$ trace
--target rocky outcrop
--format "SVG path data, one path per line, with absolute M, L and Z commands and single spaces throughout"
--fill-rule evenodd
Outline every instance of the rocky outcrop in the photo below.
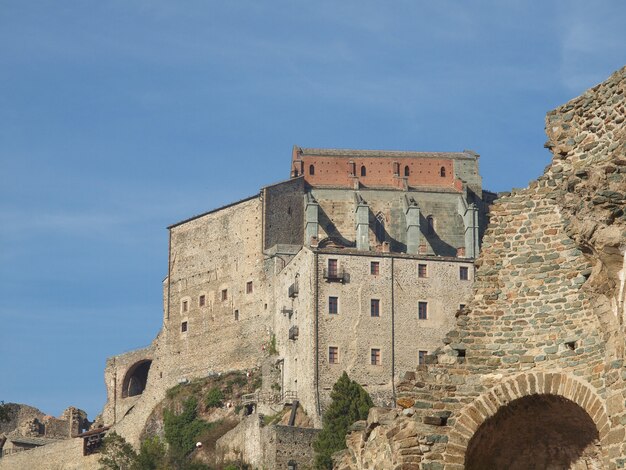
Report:
M 358 423 L 347 439 L 348 450 L 337 456 L 336 469 L 408 469 L 541 468 L 624 468 L 626 461 L 624 336 L 626 260 L 626 125 L 626 67 L 603 83 L 546 115 L 546 129 L 554 159 L 541 177 L 527 188 L 502 195 L 493 207 L 479 260 L 473 302 L 458 316 L 457 327 L 447 335 L 444 346 L 397 387 L 398 403 L 406 407 L 405 411 L 373 412 L 365 423 Z

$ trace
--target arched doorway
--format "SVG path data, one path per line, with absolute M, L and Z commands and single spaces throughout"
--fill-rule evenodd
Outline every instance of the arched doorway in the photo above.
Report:
M 504 469 L 514 470 L 545 469 L 603 469 L 599 432 L 594 422 L 584 409 L 572 401 L 561 396 L 545 394 L 539 395 L 535 394 L 516 399 L 498 409 L 496 413 L 482 423 L 468 443 L 465 458 L 465 470 Z
M 130 397 L 142 394 L 147 384 L 148 373 L 151 365 L 152 360 L 144 360 L 136 363 L 129 368 L 124 378 L 122 392 L 122 398 Z

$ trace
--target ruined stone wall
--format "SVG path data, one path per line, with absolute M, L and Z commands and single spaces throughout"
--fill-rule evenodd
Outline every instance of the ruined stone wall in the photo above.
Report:
M 398 387 L 399 402 L 408 409 L 396 419 L 384 421 L 373 416 L 348 438 L 349 450 L 341 456 L 336 468 L 372 468 L 384 449 L 392 449 L 389 468 L 455 469 L 492 468 L 526 468 L 530 465 L 550 465 L 562 468 L 624 468 L 626 461 L 625 428 L 625 384 L 623 319 L 626 236 L 625 196 L 626 192 L 626 137 L 624 129 L 626 80 L 626 67 L 603 83 L 547 115 L 547 129 L 554 158 L 546 173 L 530 186 L 499 199 L 492 208 L 490 224 L 484 239 L 476 277 L 474 300 L 445 340 L 446 346 L 429 358 L 430 365 L 421 367 Z
M 0 459 L 0 469 L 5 470 L 22 470 L 26 469 L 49 470 L 97 470 L 101 468 L 98 462 L 100 455 L 96 454 L 89 456 L 83 456 L 83 439 L 77 438 L 73 438 L 39 447 L 26 451 L 8 455 Z
M 275 425 L 264 429 L 263 447 L 265 456 L 265 464 L 267 468 L 279 470 L 289 470 L 289 463 L 295 463 L 298 468 L 313 468 L 314 460 L 314 454 L 312 443 L 320 430 L 311 428 L 303 428 L 291 426 Z

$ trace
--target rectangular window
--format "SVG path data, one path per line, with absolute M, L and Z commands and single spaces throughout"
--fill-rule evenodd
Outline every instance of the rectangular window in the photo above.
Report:
M 328 298 L 328 308 L 329 314 L 338 314 L 338 297 L 332 297 L 332 296 Z
M 189 322 L 185 321 L 181 323 L 181 332 L 187 332 L 188 327 L 188 323 Z
M 337 277 L 338 269 L 338 264 L 336 259 L 329 259 L 328 262 L 328 273 L 329 277 Z
M 200 295 L 199 298 L 199 306 L 201 307 L 205 306 L 206 302 L 206 296 L 204 295 Z
M 239 319 L 239 311 L 237 310 L 236 309 L 234 313 L 235 321 L 238 321 Z
M 227 289 L 223 289 L 221 292 L 221 299 L 222 301 L 226 301 L 228 298 L 228 293 Z
M 460 280 L 468 280 L 469 278 L 469 271 L 468 267 L 462 266 L 459 268 L 459 272 Z
M 418 302 L 418 319 L 423 320 L 427 319 L 428 317 L 427 306 L 427 302 Z
M 373 275 L 379 275 L 380 265 L 379 267 L 379 262 L 375 261 L 372 261 L 370 267 L 370 273 Z
M 421 365 L 425 364 L 425 358 L 427 354 L 427 351 L 420 350 L 418 353 L 418 364 Z
M 379 317 L 380 315 L 380 300 L 378 299 L 371 299 L 371 306 L 370 310 L 372 318 L 373 317 Z
M 253 292 L 253 283 L 252 281 L 248 281 L 246 284 L 246 293 L 249 294 Z
M 381 365 L 381 354 L 380 349 L 371 349 L 371 365 Z
M 427 265 L 425 264 L 418 264 L 418 277 L 421 278 L 426 278 L 427 276 Z
M 182 312 L 187 312 L 188 310 L 188 302 L 189 301 L 185 300 L 183 301 L 182 302 Z
M 331 346 L 330 348 L 329 346 L 329 363 L 332 364 L 338 364 L 338 347 Z

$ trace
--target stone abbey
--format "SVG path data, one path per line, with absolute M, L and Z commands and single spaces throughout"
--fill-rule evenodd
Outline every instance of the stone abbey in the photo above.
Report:
M 81 435 L 82 439 L 68 439 L 0 459 L 0 468 L 98 468 L 96 456 L 82 457 L 89 437 L 111 428 L 136 445 L 152 411 L 172 386 L 231 371 L 262 370 L 262 388 L 247 399 L 255 408 L 268 399 L 278 403 L 297 400 L 315 427 L 319 427 L 334 383 L 344 370 L 367 390 L 376 404 L 366 421 L 356 423 L 347 437 L 348 449 L 337 455 L 336 468 L 343 470 L 379 469 L 428 470 L 495 469 L 626 469 L 626 375 L 624 322 L 626 311 L 626 68 L 620 69 L 606 81 L 546 115 L 546 130 L 553 159 L 543 175 L 527 187 L 498 196 L 483 189 L 475 152 L 439 153 L 293 148 L 289 180 L 262 188 L 256 195 L 169 226 L 168 272 L 163 284 L 163 327 L 151 346 L 109 358 L 104 374 L 108 397 L 99 427 Z M 303 468 L 309 434 L 282 427 L 270 440 L 274 455 L 270 468 Z M 232 445 L 244 450 L 246 438 L 227 434 Z M 281 442 L 292 446 L 277 450 Z

